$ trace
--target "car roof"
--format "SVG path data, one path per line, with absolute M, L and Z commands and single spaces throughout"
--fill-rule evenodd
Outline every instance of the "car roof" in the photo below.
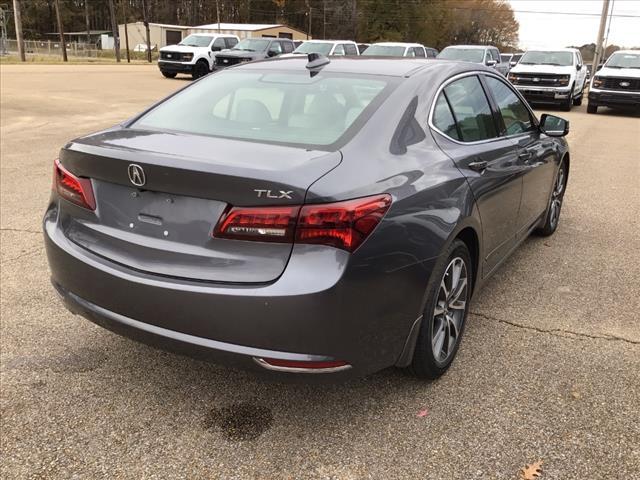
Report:
M 457 65 L 460 72 L 475 70 L 484 70 L 495 73 L 493 69 L 467 62 L 409 57 L 387 57 L 365 56 L 356 56 L 352 57 L 331 57 L 331 61 L 321 68 L 323 72 L 336 73 L 391 76 L 398 77 L 409 77 L 420 72 L 443 70 L 445 65 L 450 67 Z M 305 56 L 300 55 L 287 58 L 279 58 L 245 63 L 233 68 L 262 70 L 266 69 L 284 71 L 304 71 L 308 61 Z
M 332 40 L 326 39 L 328 40 L 316 39 L 312 39 L 310 40 L 306 40 L 302 42 L 305 43 L 350 43 L 355 44 L 355 42 L 351 40 Z
M 474 48 L 480 49 L 491 48 L 497 48 L 492 45 L 449 45 L 449 46 L 445 48 L 465 48 L 469 49 Z
M 611 53 L 611 55 L 618 53 L 627 54 L 640 54 L 640 49 L 628 49 L 624 50 L 617 50 Z
M 529 49 L 523 53 L 526 53 L 530 51 L 539 52 L 578 52 L 579 50 L 580 49 L 572 48 L 542 48 L 538 49 Z
M 237 36 L 232 34 L 220 33 L 193 33 L 189 35 L 197 36 L 216 37 L 228 37 L 237 38 Z
M 413 47 L 417 46 L 419 47 L 423 47 L 423 45 L 416 43 L 396 42 L 377 42 L 370 45 L 392 46 Z

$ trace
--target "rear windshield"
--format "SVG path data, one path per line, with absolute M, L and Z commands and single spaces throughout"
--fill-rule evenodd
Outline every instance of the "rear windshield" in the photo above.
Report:
M 366 49 L 361 55 L 376 56 L 391 56 L 402 57 L 404 56 L 405 48 L 404 46 L 397 46 L 379 45 L 373 44 Z
M 182 132 L 270 143 L 298 145 L 310 148 L 320 148 L 335 144 L 343 137 L 359 128 L 389 93 L 392 88 L 393 77 L 357 76 L 318 73 L 312 77 L 308 71 L 294 72 L 231 69 L 213 74 L 187 88 L 156 107 L 130 126 L 136 128 Z
M 233 50 L 241 50 L 246 51 L 261 52 L 266 50 L 269 45 L 270 41 L 261 39 L 245 39 L 241 41 L 235 46 L 234 45 Z
M 467 48 L 458 48 L 446 47 L 438 56 L 438 58 L 450 60 L 464 61 L 478 63 L 482 63 L 484 59 L 484 49 L 475 48 L 471 49 Z

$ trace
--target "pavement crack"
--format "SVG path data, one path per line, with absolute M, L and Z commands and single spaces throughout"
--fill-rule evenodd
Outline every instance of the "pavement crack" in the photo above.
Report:
M 25 229 L 13 228 L 0 228 L 0 232 L 1 231 L 20 232 L 23 233 L 42 234 L 42 231 L 36 230 Z
M 45 248 L 43 246 L 39 246 L 32 249 L 26 251 L 14 257 L 10 258 L 7 259 L 1 262 L 0 261 L 0 265 L 4 265 L 6 264 L 14 261 L 42 250 Z
M 523 324 L 495 317 L 478 312 L 470 311 L 469 313 L 485 319 L 509 325 L 518 328 L 539 333 L 543 333 L 566 338 L 578 338 L 597 339 L 613 341 L 618 341 L 634 345 L 640 345 L 640 341 L 614 335 L 606 335 L 591 334 L 563 329 L 546 329 Z

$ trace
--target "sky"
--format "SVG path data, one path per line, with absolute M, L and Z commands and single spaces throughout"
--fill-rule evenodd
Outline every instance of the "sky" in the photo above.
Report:
M 603 4 L 603 0 L 508 0 L 520 25 L 519 36 L 520 48 L 524 49 L 541 48 L 560 48 L 572 45 L 579 46 L 589 43 L 596 43 Z M 609 31 L 607 45 L 614 44 L 626 47 L 640 47 L 640 0 L 611 0 L 613 4 L 613 15 Z M 596 15 L 565 15 L 559 13 L 590 14 Z M 555 14 L 531 13 L 526 12 L 556 12 Z M 634 15 L 637 17 L 616 17 L 616 15 Z

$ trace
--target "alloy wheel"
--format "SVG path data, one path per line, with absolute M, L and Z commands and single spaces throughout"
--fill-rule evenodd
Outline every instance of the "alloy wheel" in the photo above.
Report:
M 552 228 L 555 228 L 558 222 L 562 205 L 563 195 L 565 184 L 565 176 L 564 167 L 560 166 L 554 187 L 551 200 L 550 213 L 550 224 Z
M 460 337 L 462 328 L 466 313 L 469 282 L 467 265 L 461 257 L 455 257 L 450 262 L 441 281 L 433 316 L 432 347 L 434 359 L 440 364 L 445 363 L 453 354 Z

